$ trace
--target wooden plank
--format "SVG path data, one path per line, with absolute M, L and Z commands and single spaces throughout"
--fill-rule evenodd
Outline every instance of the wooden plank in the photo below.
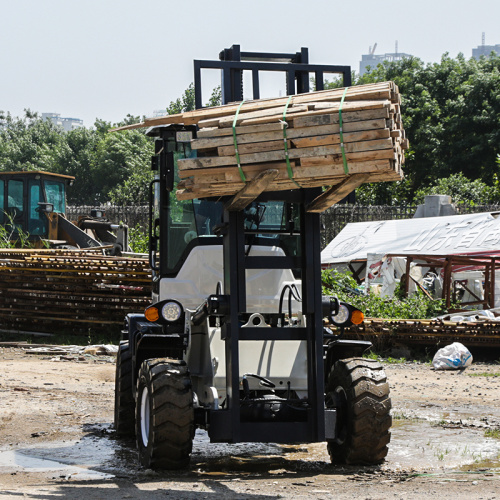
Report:
M 246 126 L 248 127 L 238 126 L 236 129 L 236 135 L 250 134 L 260 132 L 268 132 L 277 131 L 282 129 L 281 123 L 271 123 L 267 124 L 253 126 Z M 212 128 L 208 128 L 202 129 L 197 132 L 197 138 L 205 138 L 210 137 L 212 138 L 233 135 L 232 129 L 219 129 L 217 126 Z M 199 126 L 201 123 L 199 121 Z
M 310 137 L 305 137 L 301 139 L 293 139 L 287 142 L 289 150 L 291 144 L 298 148 L 314 147 L 321 146 L 330 146 L 336 144 L 340 144 L 340 134 L 333 134 L 331 135 L 326 135 Z M 378 139 L 387 139 L 392 135 L 388 129 L 383 129 L 348 133 L 344 133 L 344 143 L 367 141 Z M 263 142 L 251 144 L 238 145 L 239 154 L 263 153 L 269 151 L 284 151 L 283 138 L 279 141 Z M 224 146 L 217 149 L 219 157 L 226 156 L 236 156 L 234 146 Z
M 221 173 L 224 174 L 229 171 L 235 170 L 233 169 L 238 167 L 236 166 L 232 166 L 228 168 L 229 167 L 225 166 L 220 167 L 213 167 L 206 171 L 202 169 L 184 170 L 179 170 L 178 174 L 181 179 L 185 179 L 191 176 L 196 175 L 212 175 L 210 174 L 216 175 Z M 268 169 L 273 168 L 282 169 L 280 168 L 286 169 L 287 164 L 284 160 L 283 162 L 258 163 L 254 164 L 242 165 L 242 169 L 246 176 L 248 172 L 259 172 Z M 292 167 L 295 166 L 296 162 L 291 160 Z
M 187 125 L 192 124 L 197 124 L 201 119 L 216 118 L 227 116 L 234 116 L 239 106 L 239 102 L 211 108 L 207 108 L 164 117 L 145 119 L 146 126 L 156 124 L 183 123 Z M 390 100 L 391 96 L 391 92 L 392 82 L 381 82 L 378 84 L 373 84 L 350 87 L 345 96 L 345 106 L 349 101 L 358 100 L 368 100 L 385 99 Z M 313 101 L 340 101 L 344 93 L 344 88 L 321 91 L 302 94 L 293 95 L 290 105 L 292 106 Z M 264 99 L 245 102 L 242 107 L 247 112 L 276 107 L 284 107 L 288 101 L 288 97 Z
M 281 140 L 254 143 L 238 145 L 238 151 L 240 155 L 244 154 L 248 154 L 272 151 L 280 151 L 284 150 L 284 141 L 282 137 Z M 236 156 L 236 151 L 234 145 L 230 146 L 224 146 L 217 148 L 217 152 L 220 157 L 227 156 Z M 287 147 L 290 148 L 291 146 L 291 141 L 287 141 Z
M 368 152 L 346 153 L 346 159 L 349 163 L 363 161 L 371 161 L 387 159 L 396 160 L 396 155 L 393 150 L 389 149 L 385 150 L 377 150 Z M 300 158 L 300 167 L 309 167 L 329 165 L 344 161 L 339 153 L 335 155 L 329 155 L 307 158 Z
M 182 123 L 186 125 L 195 124 L 202 120 L 234 115 L 239 105 L 237 102 L 226 105 L 196 110 L 183 113 L 152 118 L 146 118 L 143 123 L 113 129 L 114 131 L 176 123 Z M 345 105 L 351 101 L 368 100 L 392 99 L 397 105 L 400 100 L 398 90 L 394 83 L 389 81 L 371 84 L 349 87 L 345 95 Z M 292 106 L 309 102 L 332 101 L 340 101 L 344 93 L 344 88 L 340 88 L 294 95 L 291 102 Z M 250 111 L 275 107 L 285 107 L 288 97 L 279 98 L 263 99 L 255 101 L 250 101 L 244 104 L 245 110 Z
M 296 139 L 292 139 L 292 144 L 297 148 L 301 148 L 321 146 L 340 144 L 340 134 L 332 134 L 328 135 L 316 136 Z M 344 133 L 343 136 L 344 143 L 356 142 L 390 138 L 391 136 L 389 129 L 381 129 L 379 130 L 363 131 L 348 133 Z
M 349 122 L 361 121 L 382 118 L 389 118 L 390 114 L 390 109 L 388 103 L 375 109 L 371 109 L 342 112 L 342 118 L 344 125 Z M 293 124 L 294 128 L 315 126 L 337 124 L 339 123 L 339 113 L 330 113 L 326 114 L 314 114 L 310 113 L 306 116 L 294 117 Z
M 265 128 L 268 124 L 264 125 L 247 127 L 237 127 L 237 131 L 241 128 L 256 128 L 257 132 L 238 135 L 237 140 L 238 145 L 243 144 L 262 142 L 277 140 L 283 140 L 283 131 L 281 125 L 278 125 L 277 129 L 269 131 Z M 298 128 L 296 127 L 287 129 L 287 138 L 291 139 L 296 138 L 339 133 L 339 124 L 337 122 L 330 124 Z M 390 128 L 385 118 L 373 119 L 343 123 L 343 133 L 350 132 L 378 129 Z M 230 135 L 219 137 L 196 139 L 191 142 L 191 147 L 198 150 L 224 146 L 234 146 L 234 139 L 231 131 Z M 258 130 L 262 127 L 265 130 Z M 226 129 L 216 129 L 225 131 Z M 276 126 L 276 124 L 271 125 Z
M 241 182 L 239 185 L 216 184 L 209 187 L 204 187 L 195 186 L 191 189 L 182 189 L 177 191 L 177 196 L 179 200 L 187 200 L 195 198 L 231 196 L 244 186 Z M 300 186 L 303 188 L 308 188 L 326 186 L 334 184 L 339 184 L 345 177 L 345 175 L 337 177 L 316 178 L 300 180 Z M 396 172 L 391 171 L 381 172 L 368 174 L 370 179 L 366 182 L 375 182 L 394 181 L 401 180 L 402 176 Z M 269 185 L 268 190 L 274 191 L 296 189 L 299 188 L 294 182 L 288 179 L 277 179 Z
M 262 172 L 252 180 L 246 184 L 244 188 L 235 195 L 233 199 L 228 202 L 225 206 L 229 211 L 236 211 L 244 209 L 249 204 L 257 198 L 261 193 L 265 191 L 271 182 L 275 179 L 278 174 L 278 169 L 270 169 Z
M 209 168 L 236 164 L 235 157 L 229 156 L 224 157 L 206 157 L 178 160 L 178 164 L 179 170 L 202 168 Z M 339 145 L 332 145 L 307 148 L 293 149 L 289 149 L 289 159 L 295 159 L 341 153 L 341 149 Z M 345 146 L 345 153 L 363 151 L 367 151 L 385 149 L 390 149 L 394 146 L 391 138 L 386 139 L 382 139 L 348 143 Z M 239 155 L 241 164 L 276 161 L 284 161 L 284 151 L 273 151 L 269 152 Z
M 306 179 L 320 177 L 345 177 L 344 166 L 341 159 L 335 164 L 307 167 L 298 166 L 292 167 L 293 179 Z M 193 178 L 191 183 L 183 184 L 187 186 L 194 185 L 199 187 L 206 186 L 212 186 L 218 183 L 223 184 L 240 183 L 241 179 L 238 169 L 233 168 L 212 175 L 208 174 L 198 175 Z M 388 171 L 393 169 L 393 161 L 389 159 L 359 162 L 348 164 L 349 174 L 356 173 L 377 173 L 381 171 Z M 281 168 L 276 169 L 279 173 L 276 179 L 288 179 L 288 170 L 285 164 Z M 246 179 L 251 179 L 258 175 L 262 170 L 245 171 Z
M 390 110 L 389 105 L 375 109 L 342 112 L 344 126 L 348 123 L 353 122 L 370 120 L 384 118 L 389 120 L 390 114 Z M 330 115 L 319 114 L 308 116 L 294 118 L 293 122 L 289 125 L 289 130 L 291 129 L 290 125 L 296 128 L 323 125 L 338 124 L 339 119 L 338 113 Z M 236 127 L 236 134 L 241 135 L 262 132 L 269 132 L 282 130 L 282 125 L 278 122 L 272 123 L 243 126 Z M 213 137 L 233 136 L 232 128 L 219 128 L 215 126 L 199 130 L 196 136 L 201 139 Z M 388 129 L 392 127 L 387 124 Z
M 344 198 L 362 184 L 368 181 L 371 175 L 367 174 L 354 174 L 345 179 L 337 185 L 333 186 L 328 190 L 321 194 L 306 207 L 307 212 L 321 213 L 331 206 Z
M 344 102 L 342 110 L 349 111 L 364 109 L 378 109 L 390 106 L 389 105 L 389 101 L 355 101 L 351 102 Z M 282 120 L 282 112 L 278 114 L 265 117 L 258 117 L 249 119 L 241 118 L 238 122 L 240 125 L 245 126 L 253 125 L 261 123 L 277 122 Z M 288 121 L 292 121 L 299 117 L 315 115 L 319 114 L 332 113 L 332 109 L 326 110 L 308 111 L 292 114 L 287 113 L 286 120 Z M 219 127 L 232 127 L 232 122 L 228 119 L 221 119 L 219 122 Z M 337 115 L 338 113 L 338 107 L 337 109 Z

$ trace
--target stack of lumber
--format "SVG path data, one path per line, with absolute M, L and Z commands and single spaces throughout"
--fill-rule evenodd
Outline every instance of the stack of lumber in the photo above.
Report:
M 127 313 L 142 313 L 151 302 L 151 273 L 147 260 L 121 257 L 110 257 L 88 250 L 54 250 L 0 249 L 0 329 L 5 330 L 59 333 L 73 333 L 104 332 L 111 338 L 113 332 L 117 339 Z
M 397 320 L 370 318 L 366 318 L 362 324 L 348 327 L 344 333 L 344 339 L 361 340 L 369 340 L 379 348 L 386 348 L 397 345 L 426 345 L 435 348 L 448 345 L 454 342 L 460 342 L 468 346 L 495 348 L 500 347 L 500 322 L 493 320 L 487 320 L 479 322 L 458 322 L 444 321 L 437 319 L 401 319 Z M 334 329 L 333 325 L 329 326 Z
M 260 100 L 209 108 L 176 115 L 179 122 L 186 124 L 196 123 L 200 130 L 190 146 L 197 151 L 197 158 L 178 160 L 180 182 L 176 197 L 183 199 L 233 195 L 239 192 L 244 186 L 267 170 L 276 171 L 266 186 L 267 191 L 338 185 L 353 176 L 362 182 L 372 182 L 400 180 L 402 176 L 401 166 L 404 161 L 404 150 L 408 146 L 401 120 L 399 90 L 392 81 L 366 85 L 322 91 L 281 98 Z M 233 130 L 236 115 L 235 132 L 240 163 L 245 179 L 243 180 L 238 165 Z M 286 162 L 283 126 L 286 126 L 286 141 L 292 176 Z M 346 172 L 341 146 L 340 119 L 342 123 L 344 151 L 347 168 Z M 168 123 L 172 122 L 173 117 L 165 117 Z

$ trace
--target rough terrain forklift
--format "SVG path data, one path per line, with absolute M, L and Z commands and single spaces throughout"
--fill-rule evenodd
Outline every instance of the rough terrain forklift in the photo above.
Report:
M 153 270 L 153 301 L 143 314 L 128 314 L 116 364 L 115 427 L 118 434 L 136 437 L 141 465 L 153 468 L 176 469 L 188 466 L 196 427 L 207 431 L 211 442 L 237 443 L 242 442 L 303 443 L 326 442 L 332 463 L 378 464 L 386 458 L 391 422 L 389 388 L 383 368 L 377 361 L 362 358 L 362 353 L 372 345 L 368 342 L 342 340 L 343 328 L 363 320 L 362 312 L 334 297 L 322 297 L 319 213 L 307 211 L 322 189 L 302 189 L 263 193 L 253 200 L 237 198 L 178 201 L 175 195 L 177 159 L 193 156 L 189 145 L 197 130 L 194 126 L 170 125 L 148 129 L 148 134 L 156 138 L 153 168 L 157 175 L 150 192 L 150 263 Z M 283 71 L 287 76 L 287 93 L 307 92 L 310 72 L 316 75 L 316 89 L 321 90 L 324 72 L 343 73 L 345 85 L 350 85 L 350 67 L 308 65 L 307 48 L 296 54 L 243 53 L 236 45 L 222 52 L 220 61 L 195 61 L 196 103 L 200 106 L 200 70 L 205 67 L 222 69 L 223 102 L 242 101 L 242 72 L 253 71 L 253 98 L 259 98 L 258 73 L 262 71 Z

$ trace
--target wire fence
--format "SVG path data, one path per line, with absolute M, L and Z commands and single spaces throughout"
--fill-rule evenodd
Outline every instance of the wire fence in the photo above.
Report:
M 413 217 L 417 208 L 417 205 L 389 206 L 365 206 L 353 204 L 337 204 L 325 211 L 321 216 L 322 229 L 321 240 L 323 249 L 348 223 L 401 219 L 408 219 Z M 106 213 L 106 218 L 116 223 L 123 223 L 133 228 L 140 227 L 144 229 L 148 228 L 149 206 L 109 206 L 101 207 Z M 457 214 L 488 212 L 500 212 L 500 205 L 484 205 L 454 204 Z M 97 207 L 85 206 L 68 206 L 67 211 L 67 217 L 71 220 L 77 220 L 79 216 L 89 215 L 92 209 Z

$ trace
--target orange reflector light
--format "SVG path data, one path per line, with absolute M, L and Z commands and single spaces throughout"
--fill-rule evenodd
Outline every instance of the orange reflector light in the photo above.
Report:
M 157 308 L 152 306 L 152 307 L 147 308 L 145 311 L 145 316 L 148 321 L 154 322 L 158 320 L 159 318 L 159 312 Z
M 356 325 L 360 324 L 362 323 L 364 319 L 364 313 L 358 310 L 354 310 L 351 317 L 351 322 Z

